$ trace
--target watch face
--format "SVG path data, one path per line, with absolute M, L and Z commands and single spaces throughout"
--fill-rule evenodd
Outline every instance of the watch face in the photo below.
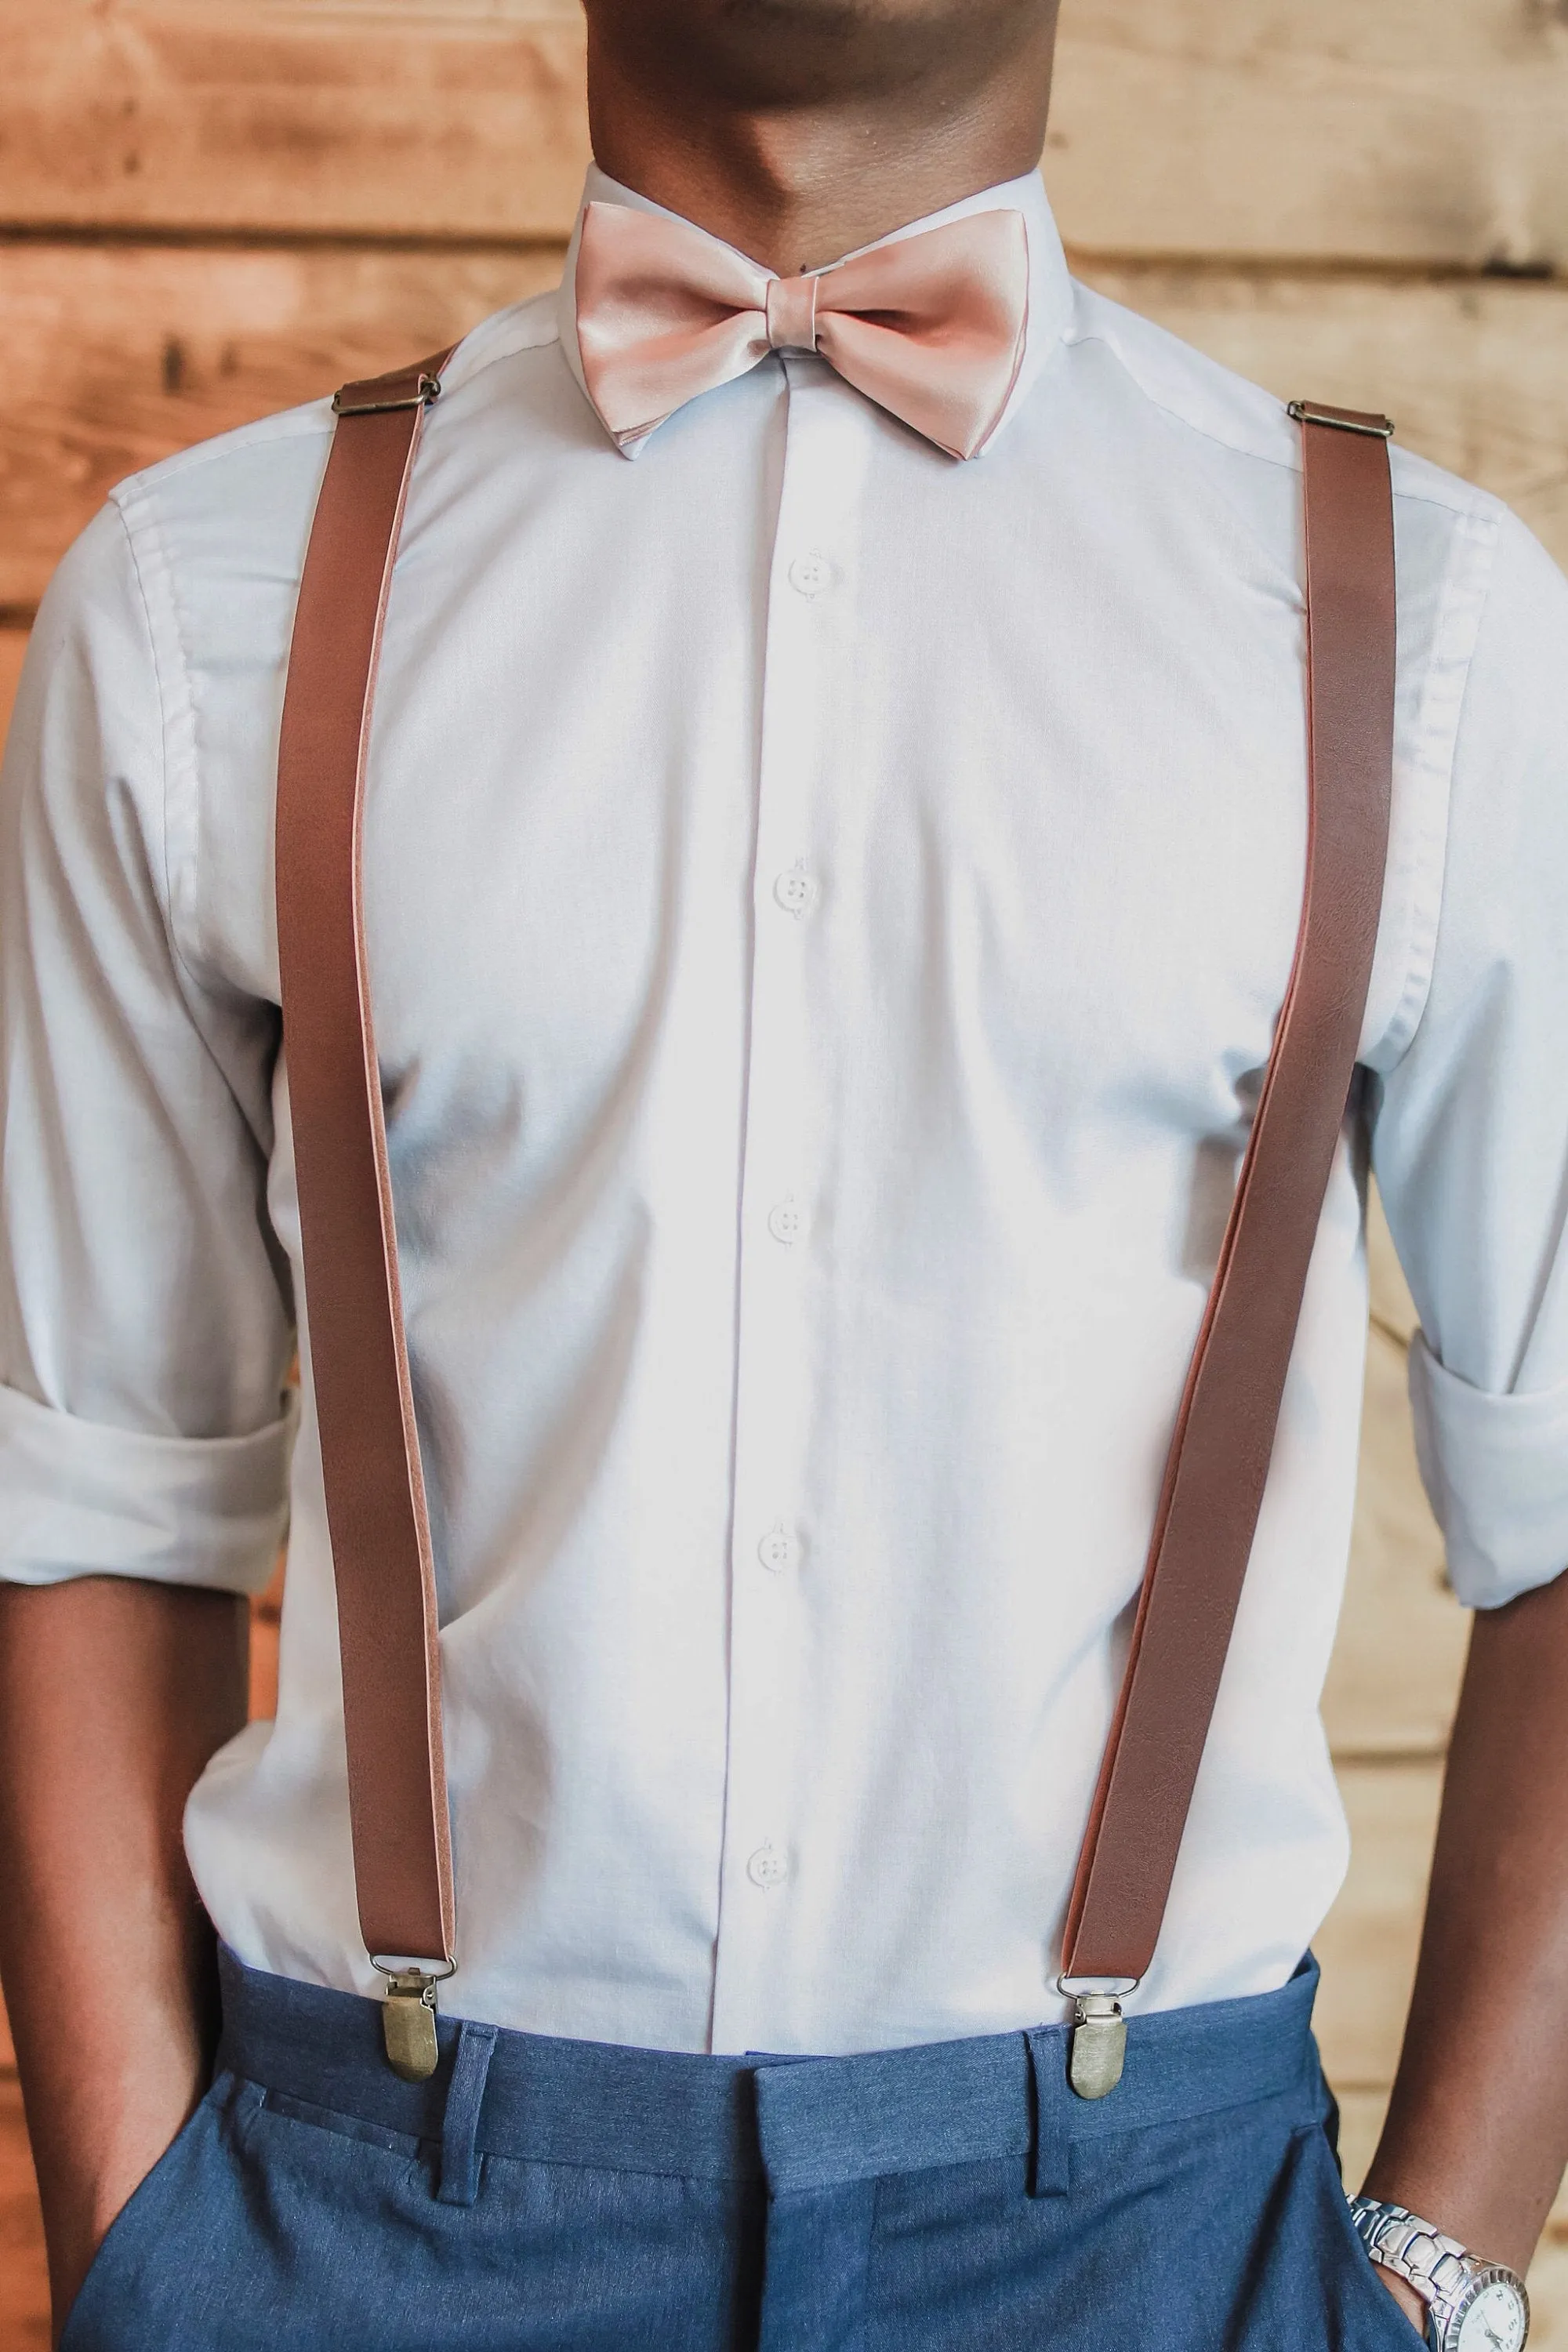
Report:
M 1454 2352 L 1520 2352 L 1526 2336 L 1528 2310 L 1519 2291 L 1509 2279 L 1496 2276 L 1478 2282 L 1462 2302 L 1457 2332 L 1444 2337 Z

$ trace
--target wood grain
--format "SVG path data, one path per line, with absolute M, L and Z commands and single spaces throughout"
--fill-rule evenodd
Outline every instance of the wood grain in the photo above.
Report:
M 384 14 L 314 0 L 293 5 L 188 0 L 0 0 L 0 31 L 8 64 L 0 98 L 0 218 L 10 222 L 341 234 L 541 236 L 563 234 L 576 201 L 586 154 L 583 26 L 578 11 L 398 6 Z
M 566 233 L 586 152 L 581 19 L 559 0 L 428 0 L 376 7 L 342 0 L 0 0 L 7 71 L 0 96 L 0 220 L 271 232 L 533 237 Z M 1325 0 L 1311 9 L 1258 0 L 1066 0 L 1047 166 L 1068 238 L 1097 251 L 1538 266 L 1568 262 L 1568 37 L 1559 0 Z
M 1375 1183 L 1369 1183 L 1366 1228 L 1371 1312 L 1373 1320 L 1401 1345 L 1407 1344 L 1418 1327 L 1418 1317 L 1397 1254 Z
M 275 1717 L 277 1706 L 280 1619 L 285 1570 L 285 1559 L 280 1556 L 272 1578 L 264 1592 L 252 1601 L 250 1623 L 248 1715 L 252 1720 Z
M 59 555 L 118 479 L 186 445 L 443 344 L 493 310 L 557 280 L 560 248 L 468 254 L 299 250 L 244 251 L 79 247 L 42 244 L 10 248 L 0 278 L 0 332 L 6 340 L 11 394 L 0 417 L 0 604 L 36 603 Z
M 1568 254 L 1568 23 L 1555 0 L 1329 0 L 1310 8 L 1273 0 L 1066 0 L 1047 173 L 1068 240 L 1102 251 L 1462 265 L 1562 266 Z
M 1441 1787 L 1441 1764 L 1436 1760 L 1342 1765 L 1339 1777 L 1352 1835 L 1352 1862 L 1343 1890 L 1316 1941 L 1324 1975 L 1316 2020 L 1326 2069 L 1336 2088 L 1381 2088 L 1392 2082 L 1415 1966 Z
M 1568 2352 L 1568 2222 L 1556 2219 L 1550 2226 L 1529 2272 L 1528 2284 L 1531 2305 L 1530 2352 Z
M 47 2270 L 34 2176 L 19 2093 L 14 2073 L 0 2074 L 0 2352 L 47 2352 L 49 2337 Z
M 14 698 L 26 645 L 26 631 L 19 628 L 0 628 L 0 743 L 4 740 L 9 723 Z

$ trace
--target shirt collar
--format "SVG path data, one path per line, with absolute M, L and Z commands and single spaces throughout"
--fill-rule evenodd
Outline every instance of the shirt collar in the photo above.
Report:
M 1072 311 L 1071 284 L 1059 235 L 1038 173 L 1032 173 L 989 187 L 899 228 L 858 251 L 868 251 L 971 215 L 996 209 L 1016 209 L 1025 218 L 1029 257 L 1029 295 L 1024 353 L 1016 382 L 1001 418 L 978 457 L 993 448 L 1063 340 Z M 584 211 L 590 202 L 611 203 L 668 218 L 681 217 L 612 178 L 590 163 L 557 297 L 560 342 L 569 368 L 586 399 L 575 321 L 575 272 Z M 635 457 L 647 442 L 632 444 L 624 454 Z

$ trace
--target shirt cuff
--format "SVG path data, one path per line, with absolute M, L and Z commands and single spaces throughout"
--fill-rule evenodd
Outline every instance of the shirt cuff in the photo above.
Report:
M 1477 1389 L 1440 1365 L 1418 1331 L 1410 1345 L 1409 1382 L 1418 1461 L 1425 1487 L 1446 1539 L 1449 1579 L 1458 1599 L 1471 1608 L 1492 1609 L 1552 1580 L 1568 1566 L 1568 1381 L 1529 1394 L 1494 1394 Z
M 243 1592 L 259 1591 L 268 1581 L 286 1528 L 289 1465 L 297 1415 L 292 1398 L 282 1419 L 249 1436 L 195 1440 L 149 1434 L 83 1421 L 0 1385 L 0 1494 L 5 1496 L 4 1533 L 0 1535 L 0 1580 L 43 1586 L 89 1575 L 107 1575 Z

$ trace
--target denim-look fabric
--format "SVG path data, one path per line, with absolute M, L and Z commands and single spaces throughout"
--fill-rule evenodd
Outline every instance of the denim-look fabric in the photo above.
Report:
M 1317 1971 L 1309 1963 L 1282 1991 L 1131 2021 L 1123 2082 L 1104 2102 L 1080 2103 L 1068 2086 L 1062 2028 L 847 2058 L 737 2060 L 627 2050 L 442 2021 L 440 2068 L 427 2085 L 404 2085 L 385 2066 L 376 2004 L 247 1970 L 225 1955 L 225 2035 L 208 2098 L 111 2230 L 67 2327 L 62 2352 L 1412 2352 L 1417 2341 L 1353 2238 L 1326 2126 L 1332 2114 L 1309 2027 Z

